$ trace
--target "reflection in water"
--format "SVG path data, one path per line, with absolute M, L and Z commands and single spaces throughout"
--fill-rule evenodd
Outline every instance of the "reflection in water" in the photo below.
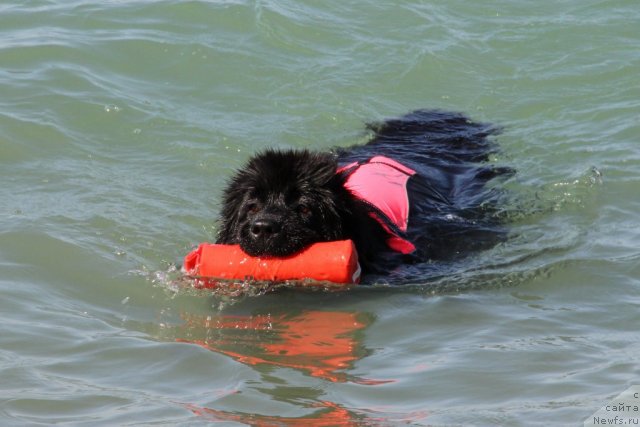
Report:
M 365 385 L 377 385 L 392 382 L 360 378 L 347 374 L 357 361 L 369 353 L 362 343 L 363 331 L 373 323 L 373 317 L 365 313 L 307 310 L 298 313 L 276 314 L 199 316 L 183 315 L 187 323 L 180 328 L 178 341 L 194 343 L 212 351 L 229 356 L 242 363 L 258 368 L 274 366 L 294 369 L 314 377 L 333 382 L 353 382 Z M 228 411 L 201 407 L 190 404 L 183 405 L 195 414 L 211 421 L 230 421 L 259 426 L 347 426 L 384 424 L 390 421 L 384 414 L 379 413 L 372 417 L 373 411 L 369 409 L 350 409 L 316 396 L 310 399 L 307 395 L 303 403 L 295 402 L 312 412 L 304 416 L 293 418 Z M 396 420 L 423 418 L 425 413 L 392 417 Z M 274 394 L 273 399 L 280 400 Z
M 210 350 L 229 356 L 240 362 L 253 366 L 268 365 L 293 368 L 307 373 L 312 376 L 335 382 L 349 381 L 364 384 L 377 384 L 387 382 L 358 378 L 349 375 L 344 372 L 353 367 L 354 362 L 366 355 L 367 351 L 359 340 L 362 331 L 372 323 L 372 317 L 361 313 L 318 311 L 304 311 L 296 314 L 261 314 L 250 316 L 239 316 L 225 315 L 213 317 L 191 316 L 185 315 L 190 338 L 181 340 L 195 343 Z
M 348 426 L 359 426 L 363 425 L 364 420 L 362 416 L 353 413 L 331 402 L 321 402 L 315 406 L 322 408 L 307 416 L 296 418 L 289 418 L 277 416 L 272 416 L 227 412 L 206 408 L 202 408 L 191 405 L 184 405 L 195 414 L 210 421 L 233 421 L 253 426 L 268 427 L 298 427 L 307 426 L 311 427 Z

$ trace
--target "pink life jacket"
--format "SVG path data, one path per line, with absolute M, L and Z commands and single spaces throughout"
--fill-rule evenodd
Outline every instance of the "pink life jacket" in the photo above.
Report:
M 338 169 L 339 174 L 344 172 L 347 176 L 344 186 L 356 197 L 374 207 L 376 211 L 371 214 L 389 234 L 387 244 L 391 249 L 404 254 L 408 254 L 416 250 L 415 246 L 409 241 L 403 238 L 401 234 L 406 232 L 409 218 L 409 200 L 406 185 L 409 178 L 417 172 L 392 159 L 382 156 L 376 156 L 364 162 L 354 162 Z

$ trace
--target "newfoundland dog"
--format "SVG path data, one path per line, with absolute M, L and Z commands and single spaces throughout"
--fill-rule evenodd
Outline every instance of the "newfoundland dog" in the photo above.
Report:
M 505 237 L 505 231 L 497 217 L 502 192 L 487 183 L 498 175 L 511 174 L 511 169 L 496 167 L 486 163 L 495 146 L 488 138 L 498 130 L 490 125 L 472 122 L 462 114 L 439 111 L 418 110 L 396 119 L 369 125 L 373 137 L 366 144 L 330 152 L 299 150 L 266 150 L 252 157 L 231 179 L 224 193 L 217 243 L 239 244 L 244 251 L 253 256 L 282 257 L 294 254 L 316 242 L 350 239 L 354 241 L 364 273 L 385 273 L 402 263 L 432 262 L 457 258 L 492 246 Z

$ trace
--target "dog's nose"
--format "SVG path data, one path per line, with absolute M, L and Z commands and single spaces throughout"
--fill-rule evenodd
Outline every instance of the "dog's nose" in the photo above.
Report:
M 267 219 L 261 219 L 253 222 L 251 225 L 250 231 L 252 236 L 257 239 L 260 238 L 268 238 L 280 233 L 281 227 L 279 223 L 275 221 Z

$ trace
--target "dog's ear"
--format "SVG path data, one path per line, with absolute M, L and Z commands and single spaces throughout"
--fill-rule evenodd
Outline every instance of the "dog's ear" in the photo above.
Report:
M 227 186 L 224 192 L 222 204 L 222 208 L 220 214 L 220 220 L 216 243 L 229 244 L 234 244 L 239 243 L 238 229 L 239 231 L 242 220 L 241 215 L 242 208 L 249 190 L 246 174 L 241 171 L 233 177 Z
M 334 178 L 337 172 L 337 166 L 338 168 L 336 157 L 330 153 L 317 152 L 315 153 L 308 153 L 304 162 L 305 168 L 299 168 L 303 171 L 300 173 L 307 176 L 305 177 L 316 186 L 321 187 L 328 185 Z
M 217 236 L 216 243 L 227 244 L 233 244 L 238 243 L 238 238 L 237 233 L 239 221 L 240 203 L 231 202 L 233 203 L 225 203 L 222 209 Z

